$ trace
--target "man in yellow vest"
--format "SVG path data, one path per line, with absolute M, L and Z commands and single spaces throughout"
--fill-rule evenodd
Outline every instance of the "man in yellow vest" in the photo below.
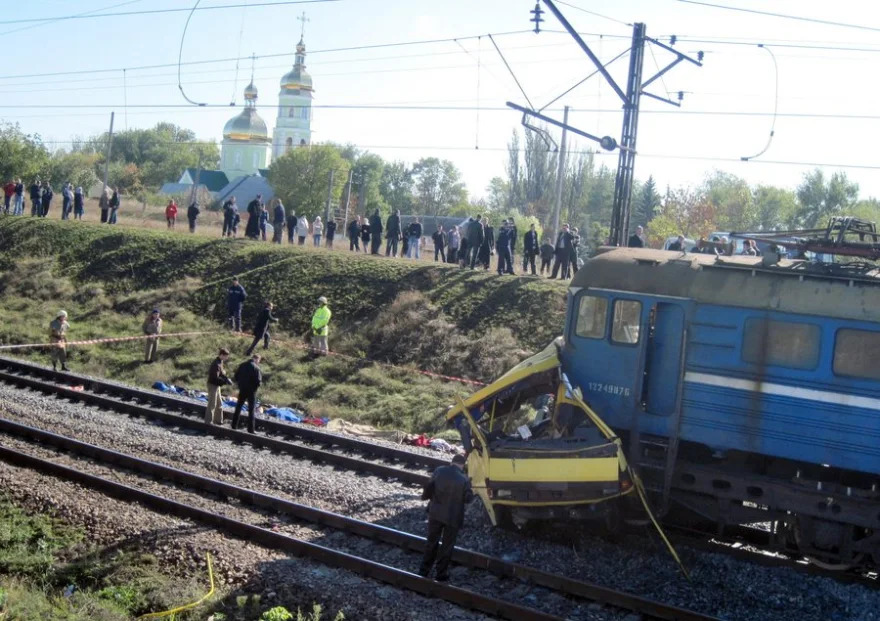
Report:
M 315 312 L 312 319 L 313 343 L 312 342 L 313 351 L 322 355 L 328 354 L 328 343 L 329 323 L 332 314 L 327 305 L 327 298 L 322 296 L 318 298 L 319 307 Z

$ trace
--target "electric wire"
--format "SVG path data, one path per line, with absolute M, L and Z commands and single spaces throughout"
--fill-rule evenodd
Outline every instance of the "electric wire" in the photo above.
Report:
M 598 17 L 620 24 L 626 26 L 632 27 L 633 24 L 619 19 L 590 10 L 581 7 L 562 0 L 556 0 L 557 4 L 561 4 L 582 12 Z
M 679 2 L 686 4 L 696 5 L 719 9 L 753 14 L 819 24 L 864 30 L 875 32 L 880 32 L 880 28 L 859 24 L 849 23 L 795 15 L 779 13 L 742 7 L 737 7 L 706 2 L 699 0 L 676 0 Z
M 545 105 L 537 110 L 541 112 L 554 103 L 599 73 L 599 70 L 597 69 L 556 97 L 545 104 Z M 631 48 L 627 48 L 616 56 L 604 64 L 603 67 L 607 69 L 611 64 L 625 55 L 631 50 Z
M 778 114 L 779 88 L 779 75 L 778 64 L 772 51 L 768 46 L 758 45 L 768 52 L 773 62 L 774 70 L 774 79 L 775 83 L 774 90 L 774 108 L 769 136 L 766 144 L 762 150 L 756 154 L 751 156 L 742 156 L 741 160 L 747 162 L 763 155 L 769 150 L 775 135 L 775 126 Z
M 88 16 L 99 12 L 132 4 L 142 1 L 143 0 L 128 0 L 110 6 L 91 10 L 77 15 L 78 18 Z M 0 35 L 5 35 L 26 30 L 32 30 L 32 26 L 25 26 L 4 31 L 0 31 Z M 67 19 L 66 17 L 60 17 L 58 18 L 44 18 L 40 20 L 42 25 L 46 25 Z M 20 20 L 16 19 L 15 22 L 19 23 L 26 20 Z
M 203 106 L 207 105 L 207 104 L 194 101 L 187 96 L 182 85 L 181 76 L 181 68 L 183 49 L 186 33 L 191 19 L 200 4 L 201 0 L 196 0 L 195 4 L 192 8 L 186 20 L 181 37 L 179 49 L 178 68 L 178 88 L 181 94 L 186 101 L 194 105 Z
M 55 22 L 60 21 L 86 19 L 106 17 L 118 17 L 183 12 L 193 10 L 188 8 L 168 8 L 164 9 L 148 9 L 137 11 L 91 14 L 79 14 L 63 16 L 32 18 L 22 18 L 14 19 L 18 23 L 29 23 L 50 21 Z M 338 2 L 343 0 L 284 0 L 275 2 L 261 2 L 206 6 L 197 9 L 203 11 L 232 9 L 246 7 L 272 7 L 293 5 Z
M 507 68 L 511 76 L 519 88 L 521 93 L 528 103 L 530 108 L 534 109 L 534 107 L 525 91 L 494 39 L 492 34 L 487 35 Z

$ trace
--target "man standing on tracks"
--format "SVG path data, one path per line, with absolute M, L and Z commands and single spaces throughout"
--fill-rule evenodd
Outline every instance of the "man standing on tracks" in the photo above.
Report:
M 262 339 L 264 342 L 264 349 L 268 349 L 270 341 L 269 324 L 279 320 L 272 315 L 273 304 L 269 301 L 266 301 L 265 305 L 258 318 L 254 330 L 254 340 L 246 352 L 249 357 Z
M 234 378 L 239 387 L 238 397 L 231 425 L 233 429 L 237 430 L 243 404 L 247 401 L 249 419 L 248 424 L 248 430 L 251 434 L 255 433 L 256 401 L 256 394 L 262 382 L 262 374 L 259 365 L 262 357 L 258 354 L 254 354 L 251 359 L 241 364 L 236 370 Z
M 312 320 L 313 341 L 312 345 L 314 353 L 325 355 L 329 352 L 328 345 L 329 323 L 332 314 L 328 306 L 328 302 L 326 297 L 322 296 L 318 298 L 319 307 L 314 314 Z
M 237 277 L 233 279 L 232 284 L 227 292 L 227 298 L 228 322 L 234 332 L 241 332 L 241 316 L 243 304 L 247 296 L 246 291 L 240 283 Z
M 473 497 L 469 477 L 463 472 L 466 461 L 463 455 L 454 455 L 450 465 L 440 466 L 434 472 L 431 479 L 424 489 L 421 499 L 429 500 L 427 542 L 419 574 L 427 577 L 436 559 L 436 581 L 448 581 L 448 569 L 458 532 L 464 521 L 464 507 Z
M 64 310 L 61 310 L 50 324 L 50 342 L 53 344 L 51 350 L 51 355 L 53 370 L 57 370 L 57 365 L 60 361 L 62 371 L 68 371 L 66 364 L 66 334 L 69 327 L 67 320 L 68 313 Z
M 154 309 L 151 313 L 145 320 L 142 327 L 144 334 L 148 336 L 145 340 L 145 357 L 144 362 L 148 364 L 156 361 L 158 349 L 158 342 L 162 327 L 162 321 L 159 309 Z
M 227 376 L 223 364 L 229 357 L 229 352 L 226 348 L 221 348 L 217 357 L 212 363 L 209 369 L 207 384 L 208 386 L 208 400 L 205 417 L 205 423 L 222 425 L 223 421 L 222 396 L 221 391 L 222 387 L 232 384 L 232 382 Z

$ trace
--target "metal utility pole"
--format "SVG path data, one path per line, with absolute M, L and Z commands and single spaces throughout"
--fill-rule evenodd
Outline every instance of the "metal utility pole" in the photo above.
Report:
M 642 76 L 645 41 L 645 25 L 641 23 L 634 23 L 626 95 L 623 107 L 624 111 L 617 173 L 616 178 L 609 242 L 615 246 L 623 246 L 627 245 L 631 205 L 640 99 L 642 88 Z
M 200 150 L 198 165 L 196 170 L 196 174 L 191 192 L 190 200 L 190 204 L 196 202 L 197 197 L 197 193 L 200 180 L 200 176 L 202 167 L 202 154 Z
M 108 136 L 108 141 L 105 162 L 103 181 L 102 197 L 106 190 L 108 185 L 109 165 L 112 149 L 113 132 L 115 112 L 111 112 L 110 126 Z
M 558 166 L 556 184 L 555 209 L 553 235 L 554 245 L 559 234 L 559 222 L 564 182 L 565 163 L 566 155 L 566 144 L 569 106 L 564 106 L 564 116 L 561 143 L 558 158 Z
M 625 245 L 627 241 L 633 180 L 640 99 L 642 95 L 679 107 L 684 93 L 678 92 L 678 101 L 649 92 L 644 90 L 683 60 L 702 67 L 703 52 L 699 52 L 696 60 L 674 49 L 675 37 L 670 38 L 670 46 L 647 36 L 645 23 L 633 23 L 632 46 L 630 50 L 630 63 L 625 92 L 617 83 L 606 68 L 613 60 L 603 64 L 572 25 L 555 5 L 553 0 L 542 1 L 580 47 L 622 102 L 624 113 L 620 144 L 610 136 L 599 137 L 568 125 L 567 117 L 563 123 L 542 113 L 549 105 L 583 83 L 583 79 L 541 108 L 536 110 L 529 104 L 529 108 L 507 101 L 509 107 L 523 113 L 523 124 L 527 126 L 526 117 L 535 118 L 596 142 L 604 149 L 610 151 L 619 149 L 619 157 L 609 243 L 613 245 Z M 649 43 L 673 54 L 674 58 L 664 67 L 647 80 L 642 81 L 645 46 Z M 531 21 L 535 23 L 535 31 L 540 32 L 543 12 L 537 2 Z
M 328 187 L 327 200 L 325 208 L 324 225 L 326 228 L 326 224 L 330 221 L 330 210 L 332 198 L 332 193 L 335 170 L 331 169 L 329 173 Z
M 351 188 L 353 180 L 353 170 L 350 169 L 346 192 L 345 203 L 345 213 L 343 225 L 343 237 L 348 237 L 348 224 L 349 208 L 351 192 Z

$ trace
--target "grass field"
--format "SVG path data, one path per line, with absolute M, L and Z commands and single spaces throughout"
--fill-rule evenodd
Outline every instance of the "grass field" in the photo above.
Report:
M 219 346 L 231 347 L 233 366 L 241 361 L 249 340 L 225 331 L 225 291 L 233 275 L 239 275 L 249 294 L 244 315 L 248 331 L 264 298 L 275 301 L 280 322 L 273 334 L 285 340 L 266 353 L 264 400 L 275 404 L 295 406 L 311 415 L 337 417 L 411 431 L 438 431 L 444 410 L 456 394 L 472 390 L 465 384 L 435 380 L 408 370 L 413 368 L 489 381 L 560 333 L 564 313 L 565 285 L 531 278 L 504 276 L 424 262 L 396 260 L 321 249 L 292 247 L 166 231 L 122 223 L 118 227 L 48 219 L 1 217 L 0 222 L 0 343 L 45 342 L 48 323 L 61 307 L 70 312 L 70 340 L 136 335 L 146 312 L 159 305 L 165 319 L 164 332 L 207 331 L 210 335 L 161 342 L 159 363 L 144 366 L 140 342 L 72 348 L 71 365 L 76 370 L 147 386 L 158 380 L 202 389 L 209 363 Z M 355 359 L 335 357 L 313 360 L 296 345 L 303 344 L 318 295 L 328 296 L 333 314 L 330 347 Z M 19 350 L 18 355 L 47 361 L 45 351 Z M 401 370 L 377 365 L 363 358 L 401 365 Z

